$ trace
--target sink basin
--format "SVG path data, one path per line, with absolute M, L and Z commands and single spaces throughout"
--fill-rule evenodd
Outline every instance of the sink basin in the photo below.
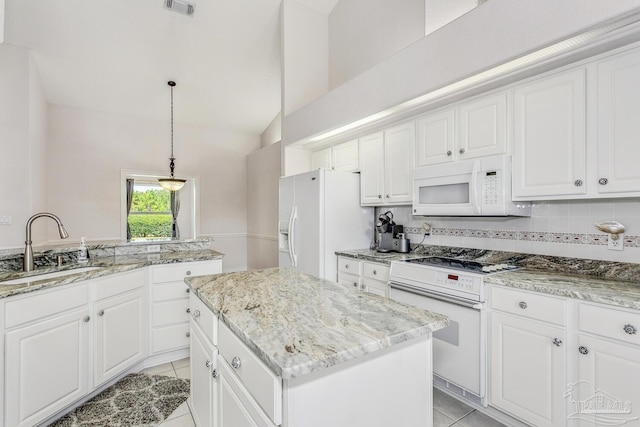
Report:
M 3 281 L 0 281 L 0 286 L 9 285 L 25 284 L 27 283 L 61 277 L 96 270 L 104 268 L 105 267 L 81 267 L 83 268 L 78 268 L 66 270 L 47 273 L 32 275 L 15 279 Z

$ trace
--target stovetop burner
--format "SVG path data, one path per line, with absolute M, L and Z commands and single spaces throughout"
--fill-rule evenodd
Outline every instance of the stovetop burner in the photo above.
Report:
M 434 257 L 429 257 L 406 260 L 405 262 L 448 269 L 451 269 L 465 271 L 482 274 L 487 274 L 495 272 L 511 270 L 517 269 L 519 267 L 513 265 L 489 263 L 476 261 L 433 256 Z

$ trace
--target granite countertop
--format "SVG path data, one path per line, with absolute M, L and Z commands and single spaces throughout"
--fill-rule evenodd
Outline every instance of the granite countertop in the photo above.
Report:
M 431 256 L 439 256 L 500 264 L 503 263 L 517 265 L 521 270 L 496 273 L 484 277 L 485 283 L 588 301 L 640 310 L 640 264 L 614 262 L 542 255 L 453 247 L 424 245 L 408 254 L 391 253 L 381 254 L 367 249 L 336 252 L 336 255 L 389 264 L 393 261 Z
M 297 377 L 354 359 L 375 351 L 425 335 L 448 325 L 448 320 L 445 316 L 419 309 L 371 294 L 359 292 L 333 282 L 321 279 L 286 268 L 268 269 L 188 278 L 184 280 L 195 293 L 274 373 L 285 379 Z
M 5 272 L 0 273 L 0 282 L 9 280 L 25 278 L 25 280 L 32 279 L 23 283 L 11 285 L 0 285 L 0 298 L 5 298 L 11 296 L 30 292 L 45 288 L 64 285 L 71 283 L 93 279 L 151 265 L 156 265 L 186 262 L 214 260 L 223 258 L 224 254 L 211 250 L 199 250 L 195 251 L 181 251 L 118 256 L 106 257 L 98 257 L 86 263 L 72 263 L 66 264 L 61 267 L 41 267 L 31 272 L 26 273 L 21 271 Z M 38 276 L 42 274 L 85 268 L 83 267 L 100 267 L 97 269 L 43 280 Z

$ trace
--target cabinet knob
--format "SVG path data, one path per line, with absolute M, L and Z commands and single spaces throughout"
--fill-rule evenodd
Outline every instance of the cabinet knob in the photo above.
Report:
M 189 269 L 187 272 L 186 270 L 186 275 L 189 276 L 191 275 L 191 271 Z
M 345 267 L 345 269 L 349 269 L 349 264 L 346 264 Z
M 446 153 L 447 156 L 451 156 L 452 155 L 452 151 L 450 150 L 449 149 Z
M 231 364 L 231 366 L 235 369 L 236 369 L 240 368 L 241 364 L 241 362 L 239 358 L 237 357 L 233 357 Z
M 464 154 L 465 153 L 465 149 L 464 148 L 460 148 L 459 151 L 460 154 Z
M 391 197 L 390 196 L 388 193 L 386 196 L 387 199 Z
M 584 346 L 580 346 L 579 349 L 578 349 L 581 354 L 585 355 L 589 353 L 589 352 L 588 348 Z
M 374 269 L 372 273 L 374 274 L 372 275 L 377 275 L 377 271 L 375 270 Z
M 219 373 L 217 369 L 213 369 L 212 372 L 212 378 L 217 379 L 219 377 Z
M 598 181 L 599 184 L 602 185 L 607 185 L 608 181 L 608 179 L 606 178 L 600 178 Z
M 582 186 L 583 185 L 583 181 L 579 179 L 578 179 L 574 181 L 574 185 L 578 187 Z
M 187 332 L 186 335 L 187 338 L 191 337 L 190 336 L 190 332 Z
M 188 314 L 192 312 L 191 311 L 190 308 L 187 308 L 186 310 L 186 314 L 187 312 Z
M 99 316 L 104 316 L 105 312 L 104 310 L 100 310 L 98 313 Z
M 379 194 L 378 197 L 380 200 L 382 197 L 382 195 Z
M 186 293 L 190 293 L 190 288 L 187 288 L 186 291 Z
M 627 325 L 624 325 L 623 329 L 625 333 L 632 335 L 637 333 L 637 330 L 633 325 L 629 324 L 625 324 Z
M 354 282 L 353 285 L 355 288 L 358 288 L 358 283 L 356 282 Z
M 90 320 L 91 319 L 90 316 L 85 316 L 87 317 L 83 317 L 85 318 L 83 319 L 85 323 L 88 323 Z
M 211 360 L 207 359 L 205 363 L 205 365 L 208 369 L 209 368 L 213 365 L 212 364 Z
M 193 313 L 193 317 L 196 318 L 200 317 L 201 313 L 200 311 L 196 309 Z
M 527 303 L 523 301 L 522 301 L 519 303 L 519 307 L 522 309 L 526 309 L 527 307 Z
M 362 284 L 360 288 L 362 289 L 360 290 L 366 290 L 366 285 L 364 284 Z
M 557 338 L 554 338 L 553 340 L 553 344 L 557 346 L 558 347 L 560 347 L 563 343 L 563 341 Z

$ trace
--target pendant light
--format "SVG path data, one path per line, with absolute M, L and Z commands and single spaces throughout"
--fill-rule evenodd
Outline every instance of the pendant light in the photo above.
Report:
M 173 151 L 173 125 L 174 127 L 173 118 L 173 89 L 177 84 L 173 81 L 169 81 L 168 84 L 170 86 L 171 94 L 171 157 L 169 158 L 170 162 L 170 178 L 163 178 L 159 179 L 159 182 L 162 187 L 170 191 L 177 191 L 181 189 L 185 184 L 186 180 L 182 179 L 178 179 L 174 177 L 175 159 Z

